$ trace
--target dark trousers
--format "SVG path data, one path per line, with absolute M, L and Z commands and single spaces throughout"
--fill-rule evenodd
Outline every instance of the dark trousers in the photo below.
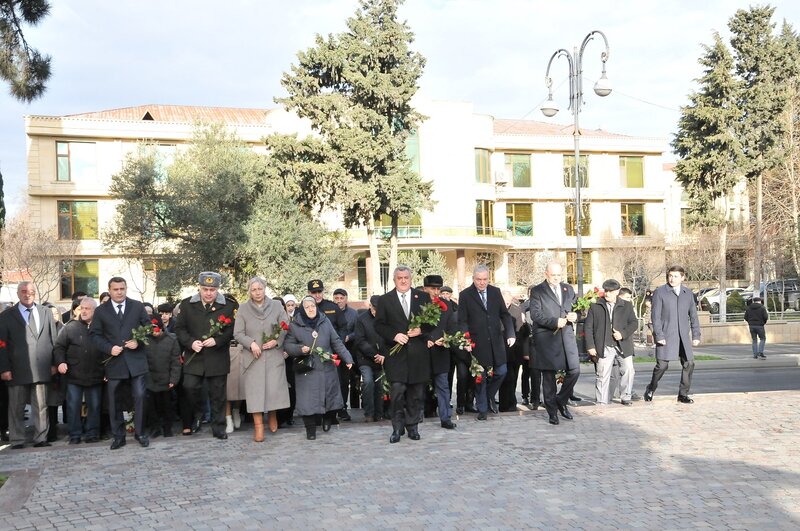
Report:
M 511 411 L 515 409 L 517 404 L 516 395 L 517 382 L 519 377 L 519 371 L 522 366 L 519 362 L 509 361 L 507 365 L 508 369 L 507 373 L 500 387 L 499 394 L 499 411 Z M 525 394 L 523 390 L 523 395 Z
M 170 408 L 171 402 L 171 394 L 170 390 L 162 391 L 148 391 L 147 392 L 149 411 L 153 413 L 148 417 L 148 424 L 151 429 L 161 428 L 165 430 L 171 427 L 172 421 L 172 417 Z
M 358 366 L 362 378 L 361 387 L 361 403 L 365 418 L 372 418 L 377 420 L 383 417 L 383 403 L 382 380 L 375 382 L 375 380 L 381 373 L 380 369 L 374 370 L 372 365 L 364 363 Z
M 560 390 L 556 392 L 557 388 L 556 379 L 556 371 L 541 370 L 542 380 L 542 389 L 545 408 L 550 416 L 555 416 L 559 408 L 565 406 L 572 394 L 580 374 L 580 368 L 567 370 Z
M 680 361 L 682 365 L 682 371 L 679 389 L 679 396 L 688 396 L 691 385 L 692 376 L 694 368 L 694 361 L 687 359 L 682 342 L 679 351 Z M 669 366 L 669 361 L 665 360 L 657 359 L 649 387 L 651 391 L 655 392 L 659 381 L 663 375 L 667 370 Z
M 107 387 L 109 410 L 109 415 L 112 434 L 115 439 L 124 439 L 126 432 L 123 417 L 121 403 L 124 397 L 118 396 L 117 392 L 119 385 L 126 380 L 120 379 L 109 379 Z M 144 435 L 145 407 L 146 373 L 138 376 L 134 376 L 130 378 L 130 384 L 133 400 L 135 433 L 140 436 Z
M 761 325 L 750 325 L 749 330 L 751 335 L 753 352 L 755 358 L 758 354 L 763 354 L 765 346 L 766 341 L 765 326 Z
M 420 422 L 422 415 L 423 402 L 426 383 L 415 383 L 391 382 L 390 391 L 392 424 L 394 431 L 399 433 L 403 427 L 414 428 Z
M 445 422 L 451 420 L 452 412 L 450 404 L 450 388 L 448 384 L 448 373 L 434 374 L 434 385 L 439 417 L 441 422 Z
M 207 385 L 210 402 L 211 424 L 213 433 L 218 434 L 225 432 L 226 424 L 225 417 L 227 397 L 226 396 L 226 387 L 227 375 L 213 376 L 201 376 L 188 374 L 184 374 L 183 386 L 189 391 L 188 395 L 192 397 L 200 396 L 204 381 Z
M 80 439 L 84 434 L 84 428 L 81 417 L 81 411 L 84 398 L 87 406 L 87 413 L 85 427 L 85 437 L 100 437 L 101 405 L 102 385 L 84 386 L 69 383 L 67 386 L 67 411 L 69 439 Z
M 529 399 L 530 403 L 533 404 L 538 405 L 542 403 L 541 395 L 542 377 L 541 371 L 530 367 L 529 363 L 525 361 L 522 366 L 522 395 L 523 399 Z
M 179 413 L 183 429 L 191 429 L 194 421 L 200 422 L 204 414 L 204 404 L 202 398 L 202 389 L 192 388 L 187 388 L 184 382 L 185 375 L 182 376 L 179 382 L 178 403 Z
M 0 432 L 4 433 L 8 430 L 9 426 L 8 408 L 9 400 L 7 385 L 5 381 L 0 381 Z
M 474 393 L 474 380 L 471 376 L 469 370 L 469 363 L 460 359 L 456 361 L 457 379 L 457 407 L 461 408 L 468 407 L 473 407 Z
M 486 413 L 489 408 L 489 402 L 493 400 L 503 382 L 507 373 L 507 364 L 502 364 L 493 368 L 494 374 L 492 377 L 488 377 L 487 371 L 484 371 L 482 380 L 480 384 L 476 384 L 475 393 L 477 408 L 480 413 Z

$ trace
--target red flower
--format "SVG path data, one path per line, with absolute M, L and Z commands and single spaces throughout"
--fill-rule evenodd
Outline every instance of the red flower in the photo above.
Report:
M 599 289 L 598 287 L 594 287 L 594 291 L 595 293 L 599 293 Z
M 283 321 L 281 321 L 280 326 L 284 331 L 288 331 L 289 329 L 289 327 L 287 323 Z
M 225 323 L 226 325 L 230 325 L 232 323 L 232 319 L 226 317 L 225 319 Z
M 468 331 L 464 333 L 464 337 L 469 338 L 470 338 L 470 334 Z
M 481 376 L 480 374 L 475 377 L 475 382 L 476 384 L 480 384 L 482 381 L 482 374 Z
M 384 394 L 383 399 L 385 401 L 389 401 L 390 399 L 389 395 L 388 394 Z
M 218 321 L 221 323 L 226 323 L 226 319 L 227 319 L 224 315 L 220 315 L 218 318 Z
M 1 340 L 0 340 L 0 348 L 4 348 L 8 345 L 7 344 L 5 341 Z
M 494 372 L 490 370 L 489 372 L 488 370 L 488 375 L 489 377 L 493 377 L 494 376 Z
M 337 353 L 333 353 L 331 357 L 335 360 L 339 357 Z
M 604 297 L 605 295 L 604 291 L 601 290 L 597 292 L 597 296 L 600 298 Z
M 474 342 L 470 342 L 470 346 L 471 348 L 475 348 L 476 347 L 476 343 Z
M 333 359 L 334 364 L 338 367 L 340 365 L 341 361 L 342 360 L 337 359 Z
M 159 323 L 157 319 L 152 319 L 151 322 L 154 325 L 158 325 Z
M 160 333 L 161 331 L 161 330 L 158 326 L 154 326 L 153 331 L 154 334 Z

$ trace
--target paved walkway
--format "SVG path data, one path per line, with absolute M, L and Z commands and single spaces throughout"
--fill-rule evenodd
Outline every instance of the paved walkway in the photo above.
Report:
M 347 423 L 309 443 L 301 426 L 279 431 L 262 444 L 252 443 L 250 430 L 235 433 L 227 442 L 213 440 L 207 430 L 196 436 L 154 440 L 149 449 L 140 448 L 131 438 L 125 448 L 111 453 L 107 443 L 74 447 L 59 443 L 50 449 L 0 450 L 0 470 L 13 473 L 9 483 L 0 490 L 0 529 L 403 529 L 685 529 L 689 528 L 800 529 L 800 453 L 800 391 L 767 393 L 696 395 L 694 405 L 678 405 L 672 397 L 658 397 L 651 403 L 574 408 L 575 419 L 550 427 L 544 411 L 503 414 L 478 423 L 471 415 L 458 420 L 458 429 L 450 432 L 427 420 L 421 427 L 422 440 L 388 444 L 389 424 Z

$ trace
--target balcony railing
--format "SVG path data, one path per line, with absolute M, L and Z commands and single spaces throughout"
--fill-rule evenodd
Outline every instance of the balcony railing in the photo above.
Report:
M 441 238 L 475 237 L 508 238 L 508 231 L 502 229 L 498 229 L 487 227 L 475 228 L 477 227 L 426 227 L 419 225 L 403 225 L 398 227 L 398 238 L 405 239 L 417 239 L 426 238 L 430 239 Z M 366 238 L 366 229 L 360 228 L 358 229 L 351 229 L 346 232 L 349 239 Z M 376 231 L 379 237 L 383 239 L 389 239 L 391 235 L 391 227 L 379 227 Z

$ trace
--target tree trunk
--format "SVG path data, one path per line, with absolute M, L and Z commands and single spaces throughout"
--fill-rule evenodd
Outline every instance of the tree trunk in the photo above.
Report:
M 727 235 L 728 233 L 728 221 L 725 219 L 719 227 L 719 314 L 719 322 L 726 322 L 727 306 L 726 287 L 727 289 L 726 268 Z M 725 202 L 726 206 L 726 218 L 727 218 L 727 202 Z
M 383 294 L 385 290 L 381 280 L 381 273 L 379 252 L 378 245 L 378 239 L 375 232 L 375 219 L 370 219 L 367 226 L 367 234 L 369 254 L 367 277 L 367 297 L 376 294 Z
M 398 264 L 398 234 L 399 216 L 392 213 L 391 218 L 390 252 L 389 263 L 389 272 L 390 278 L 393 278 L 393 273 Z M 412 279 L 412 286 L 413 286 L 417 279 Z
M 761 296 L 762 260 L 762 230 L 763 198 L 763 177 L 760 173 L 756 179 L 756 216 L 755 223 L 754 246 L 753 285 L 754 287 L 754 292 Z

